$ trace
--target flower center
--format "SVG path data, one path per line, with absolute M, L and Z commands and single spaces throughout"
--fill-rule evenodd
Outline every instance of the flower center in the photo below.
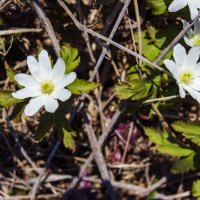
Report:
M 42 83 L 41 88 L 42 93 L 45 94 L 50 94 L 54 91 L 54 87 L 55 88 L 53 83 L 49 81 L 47 82 Z
M 193 74 L 190 72 L 183 72 L 180 76 L 180 78 L 181 82 L 187 85 L 189 85 L 191 82 L 193 78 Z
M 200 34 L 198 34 L 192 38 L 191 39 L 192 43 L 195 45 L 200 45 Z

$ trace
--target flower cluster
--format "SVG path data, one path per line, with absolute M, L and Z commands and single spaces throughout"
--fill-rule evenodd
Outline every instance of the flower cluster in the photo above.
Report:
M 170 60 L 164 60 L 164 63 L 175 79 L 179 87 L 179 92 L 182 99 L 186 96 L 186 91 L 195 99 L 200 103 L 200 65 L 199 61 L 200 53 L 200 19 L 197 19 L 194 24 L 194 28 L 189 30 L 184 37 L 184 40 L 187 45 L 191 47 L 187 55 L 185 48 L 182 45 L 178 44 L 174 47 L 173 52 L 174 61 Z M 190 10 L 191 20 L 198 16 L 198 9 L 200 9 L 200 0 L 174 0 L 171 4 L 168 9 L 171 12 L 175 12 L 183 8 L 188 5 Z M 183 20 L 183 28 L 189 23 Z

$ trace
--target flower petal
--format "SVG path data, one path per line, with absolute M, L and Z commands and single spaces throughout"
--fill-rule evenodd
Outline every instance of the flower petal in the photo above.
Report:
M 34 79 L 39 82 L 41 81 L 42 76 L 39 66 L 39 64 L 35 58 L 36 57 L 30 56 L 28 56 L 27 59 L 27 64 L 30 72 Z
M 24 112 L 25 115 L 28 116 L 32 116 L 37 112 L 39 111 L 42 106 L 43 106 L 45 101 L 46 101 L 46 96 L 42 95 L 41 95 L 37 97 L 30 100 L 30 101 L 26 106 Z
M 174 61 L 167 59 L 163 61 L 166 66 L 170 72 L 171 72 L 175 79 L 177 79 L 178 75 L 176 65 L 174 62 Z
M 198 10 L 197 5 L 197 1 L 192 0 L 188 0 L 188 4 L 190 11 L 191 18 L 193 21 L 194 18 L 198 16 Z
M 181 98 L 185 98 L 186 94 L 184 89 L 183 88 L 182 84 L 178 84 L 179 88 L 179 91 Z
M 188 58 L 187 61 L 189 66 L 192 66 L 196 64 L 199 59 L 200 53 L 200 46 L 196 46 L 192 48 L 191 48 L 188 54 Z
M 183 8 L 187 5 L 187 1 L 185 0 L 174 0 L 170 5 L 168 9 L 170 13 L 171 12 L 176 12 L 181 9 Z
M 194 35 L 196 35 L 200 33 L 200 19 L 199 19 L 195 22 L 194 27 Z M 200 1 L 199 2 L 200 4 Z
M 48 53 L 46 50 L 42 50 L 39 55 L 39 64 L 40 68 L 43 72 L 46 77 L 47 77 L 51 76 L 52 72 L 51 62 L 49 58 Z
M 183 85 L 183 88 L 195 99 L 200 103 L 200 92 L 199 92 L 195 90 L 189 86 L 187 85 Z
M 71 91 L 70 91 L 66 89 L 62 89 L 58 90 L 51 95 L 56 99 L 58 99 L 63 102 L 67 100 L 71 97 L 71 93 L 72 95 Z
M 64 75 L 65 73 L 65 67 L 66 69 L 65 64 L 62 58 L 58 58 L 56 63 L 53 69 L 52 78 L 56 77 L 56 78 Z
M 64 76 L 57 85 L 59 87 L 57 88 L 62 88 L 70 84 L 75 80 L 77 76 L 75 72 L 71 72 L 71 73 L 64 75 Z
M 176 64 L 176 65 L 181 67 L 183 63 L 184 63 L 186 58 L 187 58 L 186 50 L 185 49 L 182 45 L 178 44 L 174 47 L 173 52 L 173 56 L 175 60 Z
M 190 85 L 191 87 L 192 88 L 196 90 L 196 91 L 200 91 L 200 78 L 196 78 L 192 81 L 194 82 Z
M 183 37 L 185 42 L 188 46 L 193 47 L 194 45 L 192 41 L 186 36 Z
M 22 73 L 15 75 L 14 78 L 20 85 L 26 87 L 30 87 L 39 86 L 39 85 L 31 75 L 23 74 Z
M 54 113 L 57 109 L 59 105 L 57 100 L 54 99 L 50 96 L 48 96 L 47 100 L 45 102 L 44 106 L 46 111 L 52 113 Z
M 12 96 L 15 98 L 19 99 L 23 99 L 31 97 L 35 97 L 41 95 L 40 89 L 39 91 L 37 88 L 33 87 L 34 88 L 28 87 L 30 88 L 24 88 L 15 92 L 12 93 Z

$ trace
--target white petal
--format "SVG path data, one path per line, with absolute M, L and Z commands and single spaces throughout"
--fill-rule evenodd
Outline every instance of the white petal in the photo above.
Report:
M 31 87 L 27 88 L 24 88 L 20 90 L 16 91 L 18 92 L 13 92 L 12 95 L 13 97 L 19 99 L 23 99 L 31 97 L 35 97 L 41 95 L 41 93 L 38 89 L 34 87 L 35 88 L 30 88 Z
M 181 98 L 185 98 L 186 94 L 184 89 L 183 88 L 182 84 L 178 84 L 179 88 L 179 91 Z
M 56 99 L 58 99 L 63 102 L 67 100 L 71 97 L 71 92 L 69 90 L 65 89 L 62 89 L 58 90 L 51 95 Z
M 200 1 L 198 0 L 196 0 L 196 4 L 199 9 L 200 9 Z
M 191 47 L 195 46 L 194 45 L 190 39 L 188 37 L 184 36 L 184 40 L 187 45 Z
M 187 4 L 186 0 L 174 0 L 170 5 L 168 9 L 170 13 L 171 12 L 175 12 L 185 7 Z
M 57 110 L 58 106 L 59 105 L 57 100 L 54 99 L 50 96 L 48 96 L 47 100 L 45 102 L 44 106 L 46 111 L 52 113 L 53 113 Z
M 197 3 L 193 0 L 188 0 L 188 4 L 190 11 L 191 19 L 193 20 L 196 16 L 197 18 L 198 14 Z
M 200 78 L 195 78 L 193 81 L 193 82 L 190 86 L 197 91 L 200 91 Z
M 75 80 L 77 76 L 75 72 L 71 72 L 71 73 L 64 75 L 64 76 L 60 81 L 58 85 L 57 83 L 58 88 L 62 88 L 70 84 Z
M 39 55 L 39 65 L 41 69 L 47 77 L 51 76 L 52 71 L 51 62 L 49 58 L 48 53 L 46 50 L 42 50 Z
M 200 33 L 200 19 L 199 19 L 195 22 L 194 27 L 194 35 L 196 35 Z M 199 0 L 199 2 L 200 2 L 200 1 Z
M 167 59 L 163 61 L 166 66 L 168 69 L 173 75 L 177 80 L 178 73 L 177 75 L 177 71 L 176 64 L 175 65 L 174 61 Z
M 56 77 L 60 78 L 61 75 L 62 77 L 65 73 L 65 67 L 66 69 L 65 64 L 62 58 L 58 58 L 58 59 L 53 69 L 53 72 L 52 77 L 54 78 L 58 78 Z
M 194 65 L 196 64 L 199 59 L 200 53 L 200 46 L 196 46 L 192 48 L 191 48 L 188 54 L 188 58 L 187 61 L 189 66 Z
M 36 59 L 32 56 L 28 56 L 27 59 L 27 64 L 30 72 L 33 77 L 36 81 L 40 82 L 42 77 L 41 71 L 39 67 L 39 64 Z
M 31 75 L 24 74 L 20 73 L 22 74 L 18 74 L 14 76 L 14 79 L 22 86 L 26 87 L 30 87 L 39 86 L 39 85 Z
M 199 102 L 200 102 L 200 92 L 199 92 L 195 90 L 189 86 L 187 85 L 183 85 L 183 88 L 187 91 L 188 91 L 189 94 L 195 99 Z
M 185 60 L 187 57 L 186 51 L 184 47 L 182 45 L 178 44 L 174 47 L 173 52 L 173 56 L 175 60 L 176 64 L 176 65 L 181 67 L 181 66 L 185 61 Z
M 42 95 L 41 95 L 37 97 L 30 100 L 30 101 L 26 106 L 24 112 L 25 115 L 28 116 L 32 116 L 37 112 L 40 110 L 40 109 L 44 104 L 46 100 L 46 96 Z

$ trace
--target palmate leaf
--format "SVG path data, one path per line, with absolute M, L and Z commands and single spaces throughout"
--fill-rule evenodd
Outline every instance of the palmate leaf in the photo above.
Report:
M 139 100 L 145 98 L 149 95 L 151 88 L 152 85 L 144 80 L 143 79 L 139 79 L 137 80 L 132 80 L 126 83 L 122 83 L 122 84 L 116 86 L 115 88 L 115 92 L 119 99 L 124 99 Z
M 152 11 L 152 14 L 156 15 L 160 15 L 165 13 L 167 9 L 167 7 L 164 0 L 147 0 L 147 2 Z
M 74 137 L 78 136 L 77 135 L 76 132 L 73 131 L 70 127 L 69 121 L 68 120 L 62 112 L 56 112 L 55 115 L 55 123 L 58 130 L 58 134 L 61 141 L 62 140 L 65 147 L 71 150 L 74 150 L 76 147 L 76 143 Z
M 73 71 L 80 63 L 80 57 L 78 55 L 78 50 L 75 48 L 70 47 L 72 46 L 65 44 L 67 45 L 63 45 L 61 49 L 61 56 L 63 59 L 66 65 L 66 69 L 65 73 L 69 73 Z
M 197 124 L 192 122 L 177 121 L 172 125 L 174 129 L 178 132 L 181 132 L 184 137 L 191 140 L 191 141 L 199 146 L 200 146 L 200 125 Z
M 195 169 L 199 168 L 199 161 L 198 159 L 200 159 L 199 154 L 198 154 L 194 152 L 192 153 L 186 157 L 182 158 L 181 159 L 176 161 L 173 166 L 172 165 L 171 172 L 174 174 L 179 174 L 186 173 L 190 171 L 197 170 Z M 198 157 L 198 158 L 197 160 L 196 157 Z
M 67 88 L 73 93 L 71 94 L 76 94 L 78 95 L 82 93 L 87 93 L 91 91 L 92 91 L 99 86 L 99 84 L 92 82 L 91 82 L 84 80 L 80 79 L 76 79 L 74 82 L 67 86 Z
M 151 141 L 158 145 L 156 149 L 162 153 L 165 153 L 170 155 L 173 156 L 178 156 L 182 157 L 183 156 L 187 156 L 193 153 L 193 150 L 190 149 L 179 144 L 179 142 L 174 139 L 175 140 L 170 139 L 168 133 L 165 131 L 161 131 L 159 128 L 158 130 L 151 128 L 145 128 L 145 133 L 149 138 Z
M 200 179 L 195 181 L 194 180 L 192 187 L 192 195 L 197 198 L 200 199 Z

